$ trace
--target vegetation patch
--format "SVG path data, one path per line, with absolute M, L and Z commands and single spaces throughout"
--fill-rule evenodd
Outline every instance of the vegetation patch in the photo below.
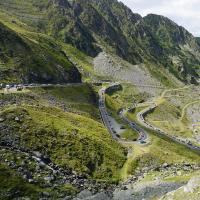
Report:
M 126 159 L 126 151 L 117 142 L 113 141 L 111 137 L 104 127 L 99 123 L 86 117 L 70 113 L 65 113 L 58 109 L 50 107 L 37 107 L 23 106 L 25 107 L 12 108 L 8 108 L 1 113 L 1 118 L 5 119 L 3 125 L 5 128 L 1 135 L 2 140 L 9 137 L 11 144 L 18 137 L 17 145 L 23 146 L 34 151 L 42 152 L 44 155 L 48 155 L 55 163 L 66 169 L 71 169 L 97 179 L 119 179 L 118 175 L 119 171 Z M 15 121 L 16 117 L 18 117 L 20 121 Z
M 138 133 L 134 131 L 131 129 L 127 130 L 125 130 L 120 136 L 121 138 L 127 140 L 132 141 L 136 141 L 138 138 Z
M 38 198 L 38 193 L 43 191 L 41 187 L 40 189 L 39 187 L 32 184 L 27 183 L 13 170 L 9 169 L 9 167 L 4 164 L 1 163 L 0 166 L 0 199 L 5 200 L 13 199 L 15 198 L 28 197 L 34 199 Z

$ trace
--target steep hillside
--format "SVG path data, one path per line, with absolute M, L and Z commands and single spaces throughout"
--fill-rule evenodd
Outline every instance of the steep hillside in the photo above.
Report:
M 114 141 L 101 122 L 96 103 L 96 96 L 93 90 L 89 85 L 81 84 L 62 87 L 48 87 L 27 89 L 17 93 L 5 93 L 0 90 L 0 127 L 1 131 L 0 138 L 0 180 L 4 179 L 5 174 L 15 174 L 16 177 L 12 176 L 9 178 L 7 183 L 0 183 L 0 199 L 11 199 L 18 197 L 47 197 L 42 192 L 48 192 L 47 196 L 56 199 L 62 195 L 67 196 L 87 188 L 93 191 L 98 191 L 107 186 L 108 183 L 117 182 L 120 178 L 120 171 L 126 159 L 127 151 L 118 143 Z M 22 185 L 17 186 L 18 182 Z M 96 183 L 99 179 L 100 183 Z M 12 106 L 16 103 L 17 106 Z
M 172 21 L 165 17 L 151 14 L 152 15 L 148 15 L 144 18 L 144 22 L 150 31 L 154 39 L 158 42 L 162 50 L 155 55 L 164 66 L 169 68 L 169 72 L 170 71 L 183 80 L 187 78 L 188 75 L 191 75 L 195 77 L 199 76 L 198 72 L 200 64 L 200 48 L 199 44 L 195 38 L 184 28 L 179 26 Z
M 1 124 L 0 122 L 1 129 L 0 142 L 5 141 L 17 147 L 23 146 L 23 148 L 27 148 L 33 151 L 38 151 L 44 154 L 49 154 L 53 161 L 65 168 L 66 167 L 70 168 L 80 173 L 84 173 L 89 174 L 94 177 L 104 178 L 104 167 L 107 168 L 104 162 L 107 160 L 111 165 L 111 151 L 121 151 L 119 158 L 122 159 L 119 163 L 123 164 L 123 149 L 116 142 L 112 141 L 110 136 L 100 122 L 98 110 L 96 104 L 96 96 L 92 89 L 86 85 L 78 85 L 70 86 L 63 87 L 35 88 L 19 93 L 0 93 L 0 100 L 1 106 L 0 112 Z M 109 153 L 109 158 L 104 157 L 103 151 Z M 16 102 L 19 107 L 13 107 L 11 102 Z M 116 145 L 116 149 L 112 150 L 110 149 Z M 108 169 L 108 173 L 105 177 L 111 175 Z M 15 120 L 12 120 L 19 117 L 19 121 Z M 102 168 L 102 177 L 101 176 L 101 166 Z M 114 144 L 110 146 L 110 142 Z M 103 144 L 105 141 L 105 147 Z
M 93 35 L 102 48 L 103 49 L 107 48 L 112 52 L 125 59 L 133 64 L 145 63 L 147 66 L 151 64 L 157 66 L 157 70 L 161 71 L 163 66 L 167 70 L 181 80 L 190 82 L 192 76 L 198 78 L 199 74 L 199 64 L 200 48 L 195 38 L 186 30 L 165 17 L 154 15 L 149 15 L 144 18 L 137 14 L 132 13 L 130 9 L 117 1 L 112 0 L 96 1 L 88 1 L 84 2 L 75 0 L 73 6 L 76 10 L 77 8 L 76 15 Z M 151 71 L 155 71 L 155 69 L 150 69 Z
M 197 42 L 200 44 L 200 37 L 196 37 Z
M 21 33 L 11 29 L 2 23 L 0 23 L 0 52 L 1 50 L 0 59 L 0 80 L 7 82 L 26 82 L 24 83 L 38 82 L 42 83 L 49 82 L 61 82 L 81 82 L 81 77 L 78 71 L 74 65 L 68 60 L 65 54 L 58 45 L 51 40 L 46 37 L 42 35 L 21 34 Z
M 94 39 L 89 30 L 82 24 L 81 20 L 77 18 L 73 8 L 67 0 L 44 0 L 40 1 L 38 0 L 32 1 L 34 0 L 29 0 L 25 2 L 25 4 L 23 0 L 16 1 L 18 0 L 10 0 L 6 2 L 0 0 L 0 3 L 2 12 L 11 15 L 30 26 L 35 32 L 42 32 L 52 36 L 59 39 L 63 42 L 69 43 L 74 45 L 74 46 L 87 53 L 94 56 L 98 53 L 98 47 L 94 45 Z

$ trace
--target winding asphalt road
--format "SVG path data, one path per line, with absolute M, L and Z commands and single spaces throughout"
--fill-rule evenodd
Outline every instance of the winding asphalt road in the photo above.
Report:
M 145 120 L 145 116 L 150 112 L 155 109 L 158 105 L 156 103 L 152 103 L 152 105 L 151 105 L 138 113 L 137 115 L 137 119 L 143 126 L 156 132 L 157 134 L 168 137 L 170 139 L 173 141 L 183 145 L 187 147 L 192 150 L 196 150 L 200 152 L 200 147 L 196 146 L 192 145 L 194 144 L 188 143 L 176 137 L 171 135 L 156 127 L 151 124 Z
M 148 122 L 145 119 L 145 115 L 152 111 L 154 109 L 158 106 L 157 104 L 152 102 L 152 104 L 137 114 L 137 119 L 140 123 L 142 125 L 145 127 L 154 131 L 158 134 L 167 137 L 173 141 L 183 145 L 187 147 L 192 150 L 196 150 L 200 152 L 200 147 L 194 145 L 190 143 L 186 143 L 186 142 L 174 136 L 170 135 L 162 130 L 152 125 Z M 108 114 L 105 103 L 105 97 L 106 89 L 107 89 L 115 84 L 113 84 L 108 87 L 103 87 L 99 92 L 99 108 L 102 119 L 103 122 L 114 139 L 119 141 L 119 142 L 131 144 L 136 142 L 127 142 L 125 141 L 120 139 L 111 125 L 109 119 Z M 125 116 L 125 110 L 121 110 L 123 111 L 120 114 L 121 118 L 135 131 L 139 134 L 139 135 L 137 142 L 141 143 L 139 144 L 147 143 L 148 137 L 148 135 L 146 131 L 130 120 Z M 59 84 L 37 84 L 21 85 L 25 88 L 50 87 L 52 86 L 63 87 L 71 85 L 82 85 L 82 83 L 73 84 L 69 83 L 70 84 L 63 84 L 65 85 Z
M 118 140 L 119 140 L 119 136 L 118 138 L 115 132 L 115 131 L 111 125 L 108 115 L 108 114 L 105 103 L 105 93 L 106 89 L 105 87 L 101 89 L 100 88 L 99 95 L 99 109 L 101 116 L 103 122 L 105 126 L 108 130 L 113 138 L 113 139 Z
M 150 105 L 148 107 L 138 113 L 137 114 L 137 119 L 140 124 L 145 127 L 153 131 L 162 136 L 164 136 L 168 138 L 173 141 L 185 146 L 192 150 L 195 150 L 200 152 L 200 147 L 194 145 L 190 143 L 188 143 L 182 140 L 181 139 L 171 135 L 156 127 L 151 124 L 145 120 L 145 115 L 146 115 L 157 107 L 159 106 L 155 103 L 153 102 L 149 102 L 146 104 Z M 136 143 L 134 142 L 127 142 L 123 141 L 118 137 L 117 136 L 109 121 L 108 114 L 105 103 L 105 97 L 106 89 L 113 86 L 115 84 L 113 84 L 107 87 L 103 87 L 99 92 L 99 109 L 101 114 L 102 120 L 104 124 L 112 135 L 113 139 L 120 141 L 118 142 L 131 143 Z M 141 143 L 139 144 L 147 143 L 148 139 L 148 135 L 146 131 L 140 127 L 134 122 L 128 119 L 125 114 L 127 110 L 122 110 L 120 113 L 120 117 L 135 131 L 139 134 L 139 135 L 137 142 Z
M 116 133 L 116 132 L 112 126 L 111 124 L 108 116 L 109 116 L 106 108 L 105 99 L 105 94 L 107 89 L 114 86 L 114 84 L 113 84 L 107 87 L 103 87 L 103 88 L 99 90 L 99 109 L 101 116 L 103 122 L 105 126 L 108 130 L 113 138 L 114 139 L 122 143 L 127 144 L 132 144 L 136 142 L 130 141 L 125 141 L 121 139 L 120 138 Z M 120 117 L 135 131 L 137 132 L 139 136 L 137 140 L 138 143 L 142 144 L 146 144 L 148 139 L 148 136 L 146 131 L 141 128 L 135 123 L 129 120 L 125 115 L 126 110 L 122 110 L 120 113 Z
M 139 134 L 139 136 L 137 140 L 138 141 L 141 143 L 147 143 L 148 137 L 148 135 L 146 131 L 140 127 L 134 122 L 130 120 L 126 117 L 126 112 L 127 112 L 126 110 L 122 110 L 120 113 L 120 117 L 135 131 Z

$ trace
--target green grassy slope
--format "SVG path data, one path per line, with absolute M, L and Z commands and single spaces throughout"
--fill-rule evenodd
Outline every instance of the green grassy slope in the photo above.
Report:
M 146 119 L 147 120 L 152 124 L 157 127 L 158 127 L 166 132 L 171 135 L 182 138 L 182 139 L 189 140 L 196 145 L 199 145 L 197 140 L 195 137 L 192 126 L 194 123 L 191 119 L 192 113 L 191 116 L 187 114 L 187 110 L 193 105 L 198 105 L 200 101 L 199 98 L 199 94 L 191 87 L 184 87 L 186 88 L 181 88 L 177 89 L 164 91 L 160 99 L 159 100 L 160 102 L 157 108 L 155 108 L 153 112 L 147 114 Z
M 55 163 L 64 168 L 69 168 L 81 173 L 83 173 L 99 179 L 105 178 L 117 178 L 117 170 L 122 167 L 123 163 L 125 160 L 123 149 L 115 142 L 111 138 L 107 132 L 101 124 L 91 119 L 70 113 L 64 113 L 58 109 L 48 108 L 23 107 L 15 108 L 6 109 L 0 116 L 6 119 L 3 125 L 7 125 L 8 133 L 6 134 L 14 138 L 18 136 L 20 141 L 18 145 L 23 146 L 35 151 L 43 152 L 43 154 L 48 154 Z M 13 117 L 19 115 L 23 116 L 23 121 L 20 125 L 12 121 Z M 3 139 L 5 133 L 4 132 L 0 135 Z M 20 127 L 22 126 L 27 128 L 25 129 Z
M 2 164 L 0 164 L 0 183 L 1 181 L 0 188 L 0 199 L 8 200 L 11 199 L 29 196 L 30 197 L 33 199 L 35 199 L 39 197 L 37 194 L 42 191 L 42 188 L 40 188 L 31 184 L 26 183 L 14 170 L 9 169 L 6 165 Z
M 16 2 L 7 2 L 2 4 L 2 8 L 4 8 L 0 14 L 0 21 L 2 24 L 2 31 L 8 30 L 10 33 L 7 37 L 9 37 L 9 43 L 2 42 L 4 49 L 0 65 L 2 73 L 0 78 L 5 81 L 12 81 L 37 82 L 35 81 L 44 82 L 75 82 L 80 81 L 80 75 L 76 69 L 77 68 L 81 74 L 83 81 L 89 81 L 99 76 L 93 72 L 92 58 L 82 52 L 69 44 L 63 43 L 64 40 L 58 41 L 59 37 L 53 38 L 51 34 L 43 30 L 38 29 L 35 24 L 30 22 L 35 19 L 39 24 L 40 19 L 37 15 L 39 11 L 34 6 L 31 2 L 27 2 L 20 7 L 21 1 Z M 22 17 L 16 16 L 14 15 L 21 9 L 24 11 L 19 14 L 23 16 L 25 12 L 35 16 L 30 16 L 28 22 Z M 10 53 L 10 49 L 15 50 L 15 54 L 11 57 Z M 41 18 L 46 16 L 40 12 Z M 24 44 L 19 44 L 18 40 L 22 41 Z M 26 51 L 25 53 L 24 47 L 30 48 Z M 68 60 L 72 60 L 75 66 Z M 10 10 L 11 12 L 7 12 L 4 10 Z M 40 32 L 46 33 L 44 35 Z
M 0 32 L 1 38 L 0 42 L 1 48 L 0 64 L 1 76 L 1 81 L 20 82 L 71 82 L 80 82 L 81 78 L 79 73 L 77 69 L 68 60 L 66 56 L 62 51 L 60 47 L 50 39 L 42 35 L 38 35 L 24 32 L 23 29 L 16 29 L 16 26 L 12 27 L 13 25 L 0 23 Z M 10 26 L 11 28 L 7 27 Z
M 165 137 L 161 137 L 152 131 L 147 129 L 146 130 L 149 135 L 150 143 L 144 146 L 140 146 L 139 144 L 129 145 L 129 148 L 133 148 L 133 153 L 128 159 L 126 163 L 122 169 L 121 174 L 122 178 L 126 179 L 130 174 L 136 175 L 141 169 L 151 167 L 156 169 L 158 167 L 166 163 L 173 165 L 176 164 L 180 164 L 180 165 L 184 163 L 195 164 L 199 163 L 200 157 L 197 153 L 189 150 L 189 149 L 170 140 Z M 127 105 L 122 103 L 125 98 L 127 103 L 131 103 L 126 106 L 130 106 L 133 101 L 129 101 L 129 98 L 137 97 L 137 100 L 145 100 L 145 96 L 141 93 L 136 91 L 132 86 L 125 85 L 123 91 L 115 92 L 111 94 L 106 96 L 107 105 L 114 115 L 122 108 Z M 180 115 L 178 108 L 172 107 L 171 108 L 166 102 L 161 109 L 161 107 L 157 108 L 162 110 L 158 113 L 164 113 L 167 109 L 168 113 L 161 117 L 163 118 L 168 118 L 168 116 Z M 133 111 L 128 113 L 127 117 L 131 120 L 135 121 L 137 124 L 137 119 L 136 114 L 145 108 L 143 107 L 132 110 Z M 157 110 L 151 115 L 156 115 L 158 111 Z M 187 132 L 184 133 L 187 134 Z
M 127 150 L 113 139 L 101 122 L 97 104 L 96 94 L 91 86 L 87 84 L 77 84 L 64 87 L 57 86 L 38 88 L 26 89 L 20 92 L 11 92 L 6 93 L 0 90 L 0 127 L 1 131 L 0 138 L 0 143 L 10 143 L 16 147 L 25 148 L 32 152 L 35 151 L 40 152 L 50 158 L 52 162 L 67 171 L 71 171 L 79 176 L 94 180 L 100 183 L 104 187 L 109 184 L 118 182 L 121 178 L 120 171 L 126 160 Z M 74 182 L 73 183 L 59 182 L 60 178 L 55 174 L 56 179 L 56 183 L 49 183 L 45 181 L 45 177 L 52 176 L 52 172 L 41 164 L 38 165 L 31 157 L 21 152 L 14 151 L 11 149 L 0 148 L 0 182 L 0 199 L 10 199 L 28 197 L 32 199 L 37 199 L 43 197 L 57 199 L 64 196 L 72 196 L 80 190 L 80 183 Z M 29 179 L 23 177 L 25 172 Z M 34 181 L 29 182 L 33 177 Z
M 71 169 L 89 176 L 96 179 L 114 180 L 119 179 L 119 171 L 126 159 L 125 154 L 127 153 L 121 145 L 114 141 L 103 125 L 99 121 L 99 116 L 95 101 L 95 97 L 90 88 L 87 86 L 69 86 L 69 88 L 55 88 L 34 90 L 19 94 L 2 94 L 0 99 L 6 102 L 10 102 L 1 109 L 1 118 L 6 119 L 1 124 L 4 128 L 1 134 L 1 140 L 8 138 L 11 142 L 15 141 L 17 145 L 23 146 L 36 151 L 40 151 L 50 156 L 53 161 L 64 168 Z M 10 105 L 14 101 L 18 101 L 18 107 Z M 13 120 L 17 115 L 20 119 L 20 123 Z M 63 112 L 62 108 L 63 109 L 68 112 Z M 18 138 L 16 142 L 14 138 Z
M 156 168 L 156 167 L 166 163 L 173 165 L 176 164 L 182 164 L 184 163 L 195 164 L 199 163 L 200 159 L 200 156 L 194 152 L 191 151 L 187 148 L 171 141 L 166 138 L 159 137 L 149 131 L 152 135 L 151 136 L 152 141 L 150 145 L 148 147 L 144 148 L 140 148 L 136 151 L 136 155 L 134 155 L 134 159 L 131 164 L 130 166 L 131 173 L 135 173 L 137 171 L 135 170 L 140 170 L 141 168 L 151 166 Z
M 68 111 L 88 117 L 92 118 L 96 120 L 99 120 L 99 115 L 97 105 L 97 97 L 93 90 L 92 86 L 85 84 L 81 84 L 83 85 L 70 85 L 66 87 L 51 87 L 47 88 L 33 89 L 31 90 L 41 98 L 41 101 L 45 99 L 51 98 L 55 99 L 54 100 L 55 105 L 59 106 L 60 105 L 61 106 Z
M 74 15 L 74 11 L 68 1 L 68 0 L 61 1 L 59 0 L 53 1 L 45 0 L 39 1 L 27 0 L 25 4 L 23 0 L 10 0 L 6 2 L 0 0 L 0 4 L 3 12 L 5 12 L 14 17 L 25 23 L 30 27 L 36 32 L 41 32 L 49 35 L 63 42 L 72 44 L 74 46 L 91 55 L 97 55 L 98 47 L 93 44 L 94 42 L 93 36 L 92 36 L 82 23 L 81 21 L 77 20 Z

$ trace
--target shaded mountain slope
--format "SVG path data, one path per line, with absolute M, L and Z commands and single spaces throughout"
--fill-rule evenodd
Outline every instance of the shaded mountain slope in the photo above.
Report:
M 33 35 L 22 35 L 18 33 L 4 25 L 5 24 L 0 23 L 0 49 L 1 53 L 0 56 L 0 60 L 1 68 L 0 66 L 1 76 L 1 80 L 9 81 L 14 82 L 38 82 L 42 83 L 49 82 L 81 82 L 81 77 L 77 69 L 68 60 L 66 56 L 57 45 L 47 38 L 43 36 L 37 36 L 37 38 Z
M 163 65 L 169 68 L 169 69 L 173 73 L 178 77 L 182 78 L 183 80 L 187 78 L 187 75 L 191 75 L 197 77 L 199 76 L 197 68 L 199 68 L 200 60 L 200 48 L 199 44 L 195 38 L 187 30 L 165 17 L 151 14 L 145 17 L 144 20 L 145 26 L 147 26 L 151 33 L 153 37 L 158 43 L 162 50 L 156 56 Z

